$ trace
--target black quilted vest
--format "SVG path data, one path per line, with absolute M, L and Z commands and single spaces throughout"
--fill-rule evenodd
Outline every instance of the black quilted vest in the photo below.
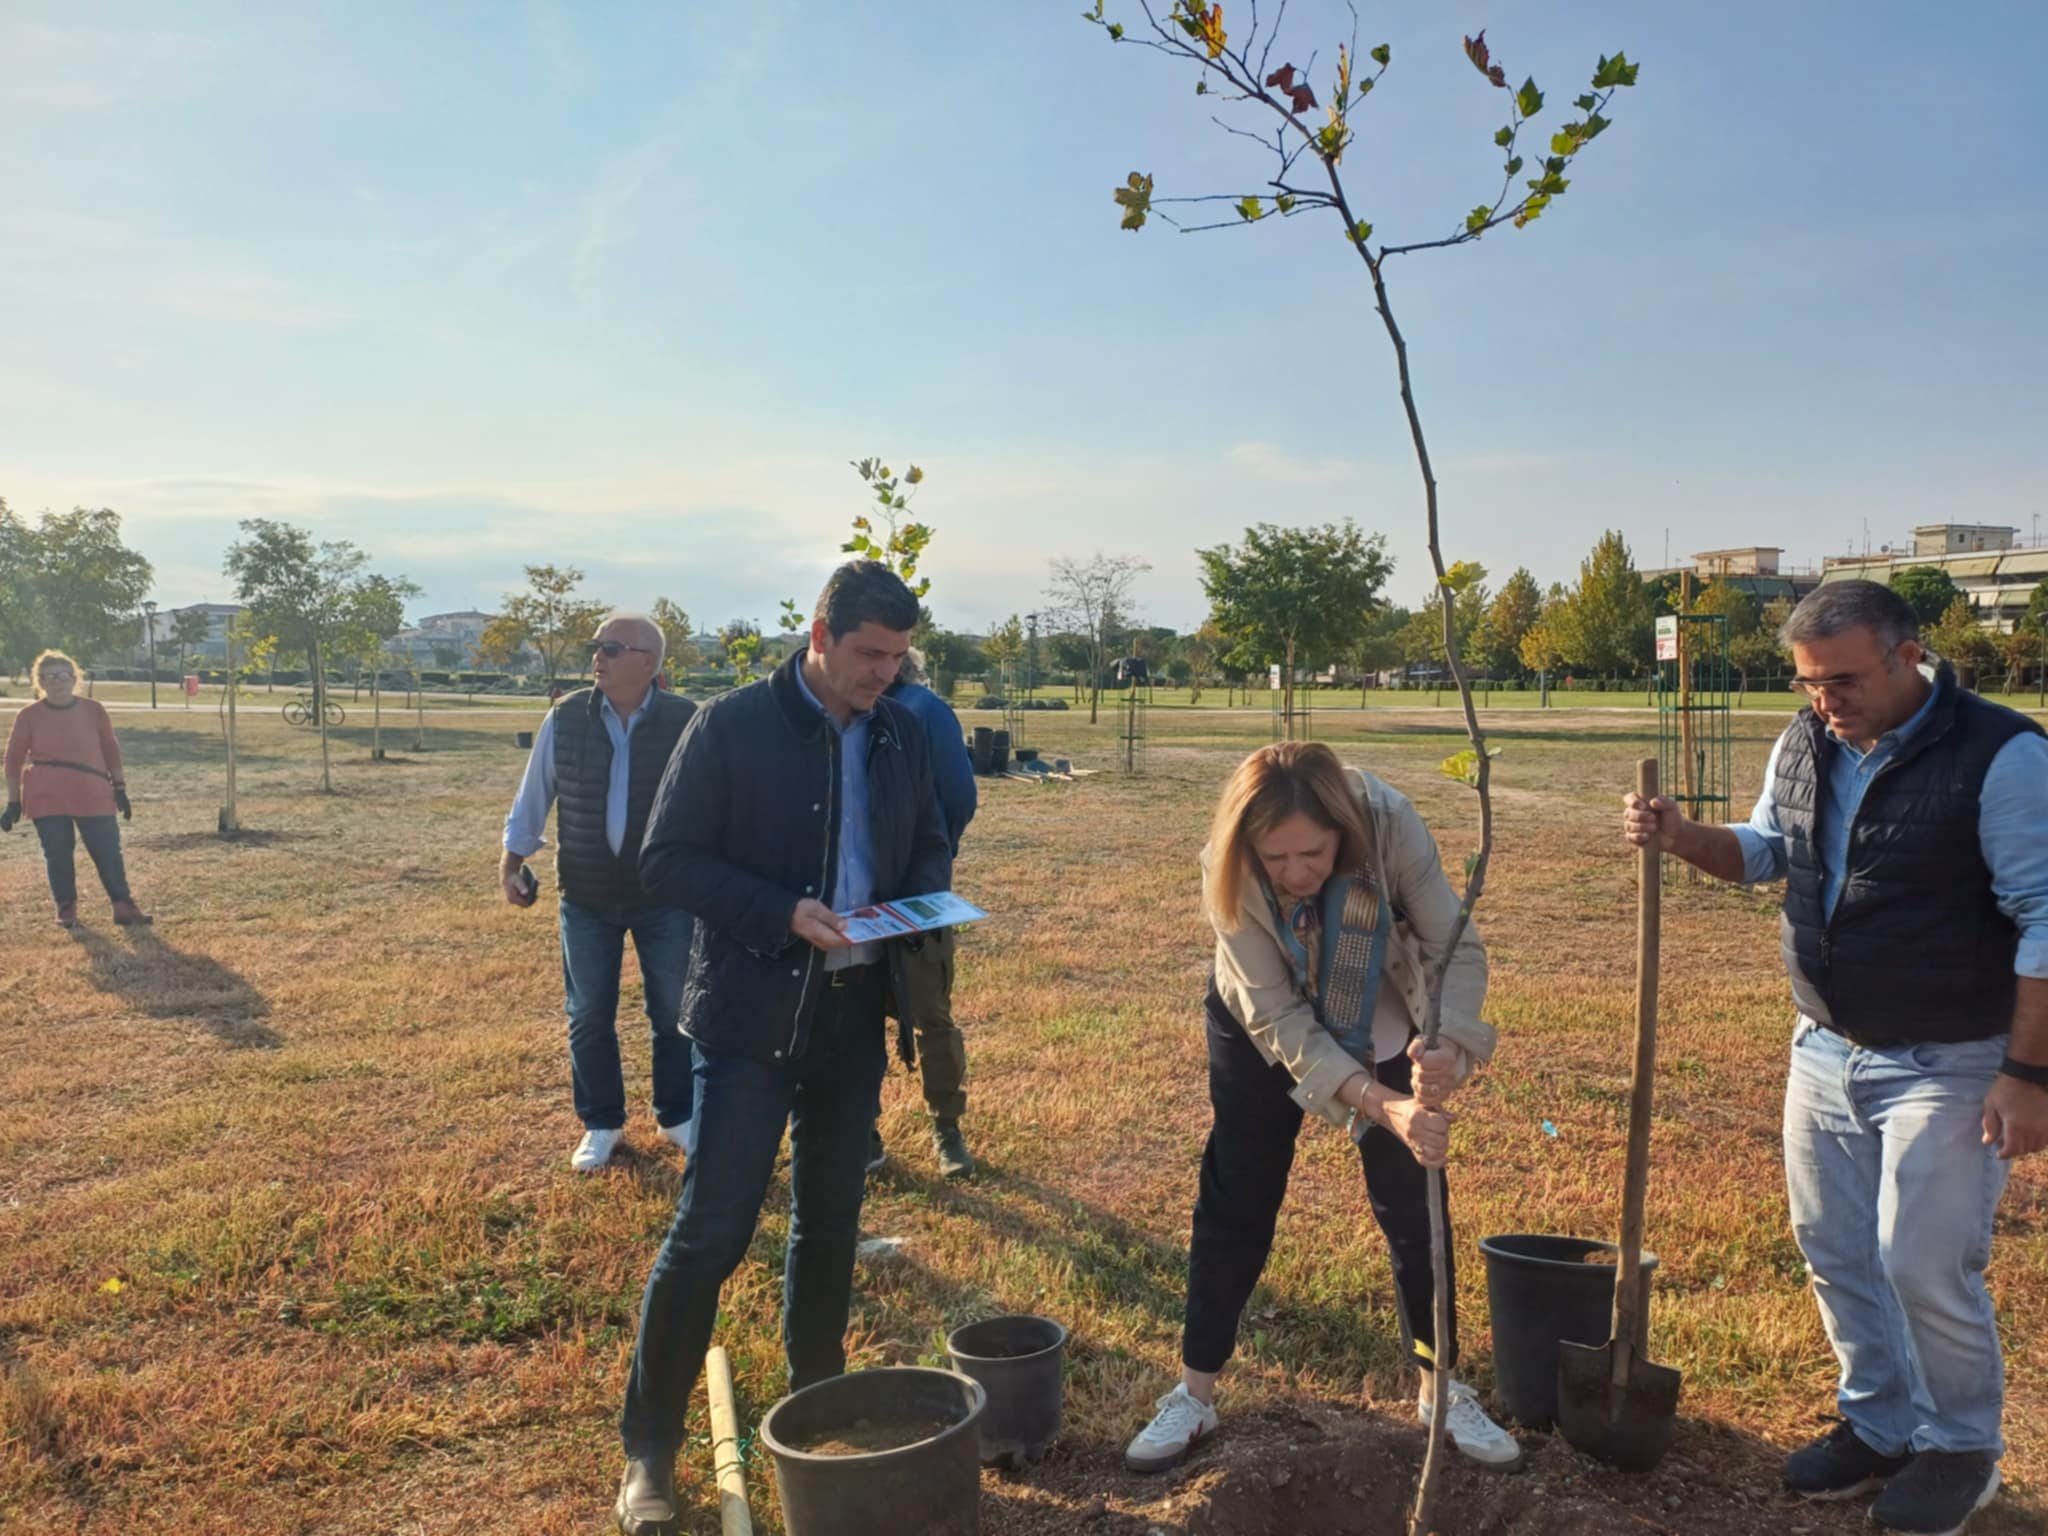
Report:
M 1926 723 L 1876 772 L 1856 813 L 1833 919 L 1825 918 L 1815 817 L 1837 746 L 1809 708 L 1783 738 L 1773 788 L 1790 858 L 1780 935 L 1784 961 L 1801 1013 L 1862 1045 L 1876 1047 L 1983 1040 L 2009 1029 L 2015 1002 L 2016 927 L 1999 909 L 1978 837 L 1979 795 L 1993 758 L 2016 735 L 2043 731 L 2027 717 L 1962 690 L 1944 664 L 1939 697 Z
M 638 859 L 644 830 L 661 776 L 695 706 L 672 693 L 654 690 L 629 738 L 628 816 L 620 852 L 613 854 L 606 837 L 606 802 L 614 749 L 600 712 L 603 696 L 593 687 L 567 695 L 554 708 L 553 749 L 558 809 L 557 873 L 563 898 L 579 905 L 602 908 L 633 908 L 652 904 L 638 876 Z

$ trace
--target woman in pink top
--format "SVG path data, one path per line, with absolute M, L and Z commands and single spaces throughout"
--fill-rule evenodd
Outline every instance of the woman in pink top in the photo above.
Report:
M 125 791 L 121 755 L 106 709 L 96 701 L 75 696 L 79 668 L 62 651 L 46 650 L 37 657 L 32 670 L 38 699 L 16 714 L 5 751 L 6 808 L 0 815 L 0 832 L 9 832 L 24 815 L 34 823 L 42 846 L 59 925 L 69 928 L 76 923 L 75 844 L 81 835 L 111 903 L 117 925 L 147 924 L 153 920 L 134 904 L 126 879 L 116 813 L 125 818 L 133 814 Z

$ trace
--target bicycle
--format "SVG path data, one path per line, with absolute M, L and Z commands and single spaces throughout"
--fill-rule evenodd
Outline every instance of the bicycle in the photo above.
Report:
M 287 724 L 295 726 L 308 725 L 314 721 L 313 698 L 306 696 L 301 696 L 287 703 L 281 712 Z M 343 724 L 346 714 L 340 705 L 330 699 L 326 701 L 324 713 L 326 724 L 330 727 L 337 727 Z

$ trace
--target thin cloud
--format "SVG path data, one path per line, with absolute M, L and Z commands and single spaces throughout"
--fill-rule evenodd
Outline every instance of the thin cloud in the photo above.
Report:
M 572 260 L 572 286 L 577 298 L 588 301 L 596 295 L 606 253 L 630 240 L 637 230 L 633 218 L 634 206 L 648 185 L 664 174 L 680 143 L 676 135 L 663 133 L 605 161 L 585 201 L 581 236 Z

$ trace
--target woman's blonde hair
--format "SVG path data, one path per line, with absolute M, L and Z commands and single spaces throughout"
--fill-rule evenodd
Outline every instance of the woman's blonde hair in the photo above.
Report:
M 1209 919 L 1222 932 L 1239 928 L 1246 881 L 1258 877 L 1255 842 L 1292 816 L 1302 815 L 1341 837 L 1334 870 L 1354 874 L 1366 873 L 1371 863 L 1371 834 L 1360 799 L 1347 780 L 1340 760 L 1327 745 L 1309 742 L 1282 742 L 1257 750 L 1241 763 L 1222 793 L 1210 832 L 1210 874 L 1205 895 Z
M 41 700 L 45 695 L 40 676 L 47 664 L 58 663 L 68 666 L 76 677 L 83 679 L 83 670 L 74 659 L 62 650 L 52 648 L 43 650 L 34 659 L 31 669 L 31 676 L 36 697 Z

